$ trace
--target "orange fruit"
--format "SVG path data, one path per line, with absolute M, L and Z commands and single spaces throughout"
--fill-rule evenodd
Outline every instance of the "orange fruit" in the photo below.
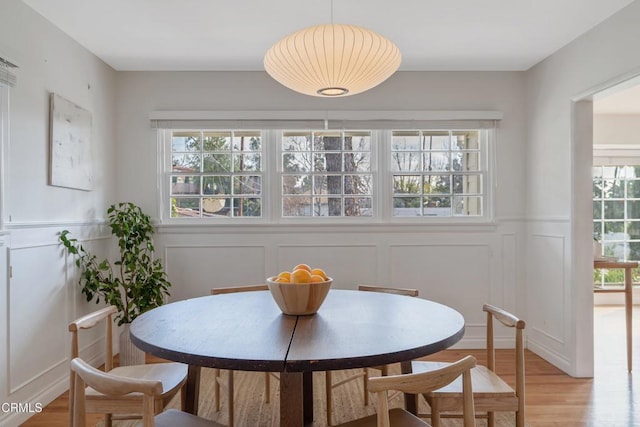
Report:
M 329 279 L 328 278 L 327 274 L 321 269 L 319 268 L 315 268 L 311 270 L 311 274 L 320 276 L 325 280 Z
M 296 269 L 291 272 L 290 282 L 292 283 L 301 284 L 310 283 L 311 281 L 311 274 L 308 270 L 302 269 Z
M 309 272 L 311 272 L 311 268 L 309 265 L 305 264 L 297 264 L 292 270 L 292 271 L 300 269 L 303 269 Z
M 279 278 L 286 279 L 286 281 L 289 281 L 290 279 L 291 273 L 288 271 L 285 271 L 281 272 L 275 277 Z
M 310 281 L 311 283 L 324 282 L 326 279 L 319 275 L 317 275 L 313 274 L 312 276 L 311 274 Z
M 274 281 L 280 283 L 290 283 L 288 278 L 282 277 L 276 277 Z

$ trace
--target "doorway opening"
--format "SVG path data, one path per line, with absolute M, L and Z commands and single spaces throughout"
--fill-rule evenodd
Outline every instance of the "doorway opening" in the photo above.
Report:
M 593 151 L 592 174 L 593 226 L 594 258 L 640 262 L 640 78 L 636 77 L 597 93 L 593 95 Z M 626 329 L 639 330 L 632 325 L 639 322 L 625 318 L 625 269 L 615 268 L 594 270 L 593 281 L 598 292 L 594 294 L 594 375 L 603 375 L 611 369 L 627 366 Z M 640 274 L 638 269 L 629 270 L 633 283 L 640 283 Z M 640 288 L 634 286 L 633 293 L 635 302 L 640 296 Z M 636 310 L 635 319 L 640 312 Z

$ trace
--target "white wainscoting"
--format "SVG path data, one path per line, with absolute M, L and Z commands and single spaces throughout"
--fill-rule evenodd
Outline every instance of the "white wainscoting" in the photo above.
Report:
M 172 284 L 168 301 L 177 301 L 211 294 L 210 293 L 211 288 L 244 284 L 262 283 L 264 279 L 265 263 L 265 246 L 251 245 L 199 245 L 191 246 L 167 245 L 164 249 L 165 270 Z
M 569 356 L 572 352 L 573 325 L 571 319 L 572 296 L 573 286 L 571 276 L 570 241 L 570 224 L 568 220 L 539 220 L 528 223 L 529 231 L 527 237 L 528 247 L 526 260 L 527 270 L 527 335 L 529 348 L 542 357 L 566 372 L 571 372 L 571 361 Z
M 538 308 L 529 312 L 530 330 L 542 335 L 559 345 L 565 345 L 565 325 L 563 316 L 565 301 L 565 282 L 564 278 L 565 250 L 565 237 L 560 235 L 549 235 L 533 234 L 531 244 L 534 249 L 532 257 L 532 285 L 543 292 L 529 292 L 529 306 Z
M 66 252 L 57 239 L 57 233 L 64 228 L 71 230 L 74 236 L 79 238 L 84 246 L 101 259 L 106 257 L 112 248 L 111 237 L 99 225 L 62 224 L 13 228 L 5 237 L 10 247 L 0 246 L 0 278 L 4 279 L 0 288 L 6 299 L 0 297 L 0 315 L 8 321 L 0 323 L 0 338 L 9 345 L 1 346 L 0 367 L 0 402 L 30 404 L 32 409 L 38 404 L 46 405 L 68 389 L 69 377 L 70 336 L 68 325 L 73 319 L 98 308 L 95 303 L 88 303 L 80 292 L 76 268 L 72 258 L 65 257 Z M 81 356 L 94 364 L 103 363 L 104 347 L 104 331 L 96 330 L 82 336 L 80 342 Z M 28 412 L 0 413 L 0 426 L 17 426 L 34 414 Z
M 67 337 L 68 332 L 63 328 L 49 328 L 50 325 L 63 325 L 69 321 L 70 299 L 64 277 L 64 266 L 59 260 L 60 249 L 54 244 L 49 245 L 29 248 L 11 249 L 11 260 L 13 273 L 9 285 L 9 307 L 8 326 L 10 347 L 9 356 L 9 393 L 14 394 L 26 387 L 33 387 L 40 389 L 44 384 L 67 370 L 66 362 L 68 358 Z M 33 260 L 39 260 L 35 269 Z
M 213 287 L 262 283 L 266 278 L 301 263 L 323 268 L 334 280 L 334 288 L 355 290 L 359 284 L 417 288 L 420 292 L 420 296 L 452 306 L 461 312 L 467 321 L 465 336 L 456 348 L 484 348 L 486 315 L 482 310 L 483 303 L 490 303 L 525 316 L 519 308 L 526 307 L 524 301 L 518 300 L 518 282 L 524 275 L 519 270 L 519 259 L 518 233 L 522 231 L 521 223 L 515 221 L 496 226 L 448 233 L 439 228 L 436 232 L 424 227 L 368 227 L 362 231 L 355 227 L 254 227 L 251 232 L 239 227 L 161 227 L 156 239 L 156 247 L 165 260 L 165 268 L 172 284 L 170 301 L 207 295 Z M 503 347 L 513 347 L 513 339 L 508 331 L 499 330 L 497 345 Z
M 483 302 L 499 305 L 527 319 L 521 281 L 524 275 L 517 263 L 522 262 L 520 239 L 523 227 L 520 221 L 507 221 L 501 224 L 458 229 L 384 226 L 362 229 L 347 227 L 273 227 L 236 229 L 227 227 L 161 228 L 156 236 L 157 254 L 163 257 L 165 268 L 172 284 L 170 301 L 208 295 L 212 287 L 260 283 L 268 276 L 302 262 L 321 267 L 334 277 L 336 288 L 355 289 L 359 283 L 418 288 L 422 297 L 453 306 L 461 312 L 467 321 L 465 336 L 456 348 L 484 348 L 485 317 L 481 310 Z M 68 365 L 70 338 L 67 327 L 70 321 L 98 307 L 93 303 L 87 303 L 78 286 L 78 274 L 72 258 L 65 258 L 65 252 L 57 240 L 57 233 L 66 227 L 102 260 L 115 249 L 109 232 L 102 225 L 55 224 L 12 229 L 7 237 L 13 277 L 1 285 L 0 314 L 10 322 L 0 325 L 0 338 L 9 343 L 6 349 L 0 348 L 0 401 L 47 404 L 68 388 Z M 80 343 L 82 356 L 97 364 L 104 353 L 103 332 L 99 330 L 82 336 Z M 0 427 L 15 427 L 33 414 L 0 414 Z M 513 343 L 510 331 L 498 328 L 497 347 L 511 347 Z M 534 325 L 552 337 L 564 338 L 561 331 L 536 321 Z M 0 250 L 0 279 L 7 267 Z M 551 239 L 553 251 L 560 250 L 562 244 Z

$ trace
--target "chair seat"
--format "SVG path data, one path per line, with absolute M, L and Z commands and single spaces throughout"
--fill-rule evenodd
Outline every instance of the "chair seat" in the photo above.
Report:
M 186 380 L 188 367 L 183 363 L 154 363 L 142 365 L 136 365 L 117 367 L 108 372 L 111 374 L 134 379 L 147 379 L 162 381 L 163 391 L 161 397 L 174 393 L 177 389 L 181 387 Z M 93 388 L 88 387 L 85 392 L 88 397 L 95 397 L 103 395 L 97 392 Z M 136 393 L 131 394 L 132 399 L 141 398 L 142 394 Z
M 503 380 L 496 374 L 484 366 L 478 365 L 471 369 L 474 399 L 495 397 L 498 396 L 503 397 L 506 395 L 513 395 L 515 398 L 515 391 Z M 442 362 L 412 361 L 412 372 L 416 373 L 421 372 L 428 372 L 449 365 L 448 363 Z M 454 394 L 458 394 L 462 395 L 462 379 L 458 378 L 449 384 L 431 393 L 435 396 L 442 396 Z
M 430 427 L 430 424 L 408 412 L 399 408 L 394 408 L 389 411 L 390 427 Z M 372 414 L 373 415 L 338 425 L 334 427 L 377 427 L 377 414 Z
M 173 409 L 170 409 L 159 414 L 154 417 L 155 423 L 155 427 L 225 427 L 218 423 L 184 412 Z

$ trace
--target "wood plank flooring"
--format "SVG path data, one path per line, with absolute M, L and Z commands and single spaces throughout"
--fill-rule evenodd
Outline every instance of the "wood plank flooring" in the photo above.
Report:
M 596 307 L 595 326 L 596 347 L 595 360 L 595 376 L 591 379 L 580 379 L 572 378 L 531 352 L 526 351 L 526 416 L 528 425 L 532 427 L 557 427 L 600 426 L 623 427 L 640 426 L 640 378 L 627 373 L 624 331 L 624 307 Z M 67 394 L 65 393 L 45 408 L 43 412 L 36 415 L 22 425 L 28 427 L 68 427 L 68 413 Z M 513 384 L 514 367 L 510 364 L 514 353 L 510 350 L 498 350 L 497 355 L 499 373 L 509 382 Z M 474 354 L 482 364 L 485 359 L 484 352 L 476 350 L 448 350 L 429 357 L 430 359 L 447 360 L 455 360 L 467 354 Z M 634 329 L 637 339 L 640 343 L 640 307 L 635 307 L 634 312 Z M 634 360 L 634 369 L 640 372 L 640 346 L 635 345 Z M 88 421 L 95 425 L 102 417 L 96 416 Z

